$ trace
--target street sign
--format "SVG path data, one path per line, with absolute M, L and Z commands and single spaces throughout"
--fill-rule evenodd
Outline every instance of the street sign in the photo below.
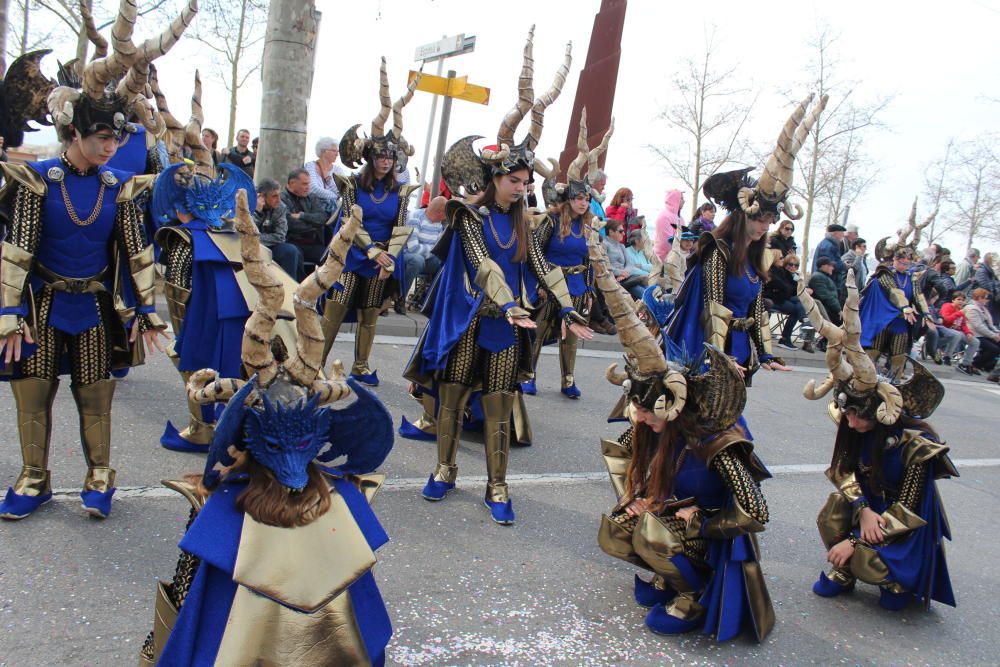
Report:
M 417 90 L 480 104 L 488 105 L 490 96 L 490 89 L 488 88 L 468 83 L 466 76 L 449 78 L 426 74 L 422 74 L 417 86 Z M 408 83 L 412 81 L 417 73 L 411 70 L 408 79 Z
M 417 47 L 415 51 L 415 60 L 427 62 L 470 52 L 474 49 L 476 36 L 466 37 L 463 33 L 455 36 L 445 37 L 438 41 Z

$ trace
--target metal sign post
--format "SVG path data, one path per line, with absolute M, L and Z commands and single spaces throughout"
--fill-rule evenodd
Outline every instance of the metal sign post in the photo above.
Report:
M 437 60 L 436 76 L 440 77 L 443 70 L 443 62 L 445 58 L 471 52 L 474 50 L 476 37 L 461 34 L 452 37 L 442 36 L 442 40 L 417 47 L 415 51 L 415 60 L 424 64 Z M 422 156 L 420 173 L 421 185 L 418 195 L 418 203 L 422 200 L 427 178 L 427 167 L 430 155 L 434 124 L 436 117 L 438 95 L 435 95 L 432 101 L 431 113 L 429 119 L 425 142 L 425 149 Z M 434 185 L 435 189 L 437 185 L 436 179 Z

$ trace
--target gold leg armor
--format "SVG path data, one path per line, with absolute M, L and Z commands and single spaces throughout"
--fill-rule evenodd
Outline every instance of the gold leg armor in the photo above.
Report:
M 424 391 L 420 396 L 419 401 L 421 404 L 423 411 L 421 416 L 413 425 L 422 431 L 431 435 L 436 434 L 435 403 L 435 397 Z
M 187 405 L 189 412 L 189 423 L 179 434 L 182 438 L 194 444 L 205 445 L 210 444 L 214 433 L 214 425 L 203 420 L 203 406 L 187 398 Z M 174 342 L 168 346 L 167 355 L 176 367 L 180 362 L 179 357 L 174 350 Z M 192 374 L 190 371 L 178 371 L 182 379 L 185 396 L 187 396 L 186 386 Z
M 369 364 L 369 358 L 374 341 L 380 308 L 365 308 L 358 311 L 358 323 L 355 336 L 355 358 L 351 373 L 367 375 L 372 373 Z
M 335 341 L 344 318 L 348 310 L 345 304 L 338 303 L 328 299 L 325 305 L 321 326 L 324 337 L 324 346 L 321 367 L 325 367 L 328 356 L 333 344 Z
M 817 517 L 817 524 L 821 538 L 827 550 L 847 537 L 850 532 L 853 514 L 852 504 L 842 492 L 835 492 L 830 494 L 829 498 Z M 842 568 L 833 568 L 826 574 L 829 579 L 842 586 L 853 586 L 855 582 L 855 576 L 851 573 L 850 564 Z
M 472 391 L 470 387 L 457 383 L 440 383 L 438 387 L 439 399 L 439 406 L 437 418 L 437 429 L 438 463 L 433 475 L 435 481 L 450 483 L 454 483 L 457 477 L 457 467 L 455 463 L 460 440 L 459 437 L 465 405 Z
M 24 378 L 10 382 L 16 405 L 18 418 L 18 427 L 23 465 L 22 470 L 13 487 L 14 493 L 30 496 L 42 496 L 51 492 L 50 472 L 47 467 L 51 432 L 51 410 L 59 384 L 58 380 L 45 380 L 34 378 Z
M 71 387 L 79 411 L 81 436 L 84 455 L 88 466 L 88 470 L 83 487 L 84 491 L 92 490 L 104 493 L 114 487 L 115 472 L 110 466 L 111 434 L 111 407 L 116 384 L 116 380 L 106 379 L 91 384 Z
M 560 365 L 562 377 L 562 388 L 567 388 L 571 386 L 575 383 L 574 374 L 577 349 L 577 336 L 567 329 L 567 336 L 559 341 L 559 347 Z
M 512 418 L 515 440 L 522 445 L 531 445 L 533 441 L 533 434 L 530 421 L 524 399 L 524 394 L 517 391 L 513 407 Z
M 530 378 L 535 379 L 537 372 L 537 368 L 540 355 L 545 339 L 549 337 L 551 328 L 551 319 L 549 318 L 547 309 L 543 306 L 543 315 L 537 322 L 537 326 L 532 347 L 532 354 Z
M 510 418 L 514 403 L 515 396 L 514 392 L 493 392 L 481 395 L 481 403 L 484 416 L 484 434 L 488 483 L 487 490 L 487 499 L 492 502 L 506 503 L 509 498 L 506 476 L 508 462 L 510 441 Z
M 677 592 L 677 596 L 665 609 L 668 614 L 682 620 L 693 620 L 704 614 L 704 608 L 698 601 L 699 593 L 671 560 L 672 557 L 684 554 L 683 536 L 679 534 L 660 518 L 649 512 L 645 512 L 640 518 L 633 535 L 633 544 L 636 555 L 640 558 L 673 589 Z

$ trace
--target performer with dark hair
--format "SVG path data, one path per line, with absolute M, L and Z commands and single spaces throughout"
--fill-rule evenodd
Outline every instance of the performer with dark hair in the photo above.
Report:
M 568 168 L 566 184 L 556 184 L 557 203 L 549 206 L 548 215 L 543 216 L 534 233 L 548 263 L 562 268 L 574 308 L 587 320 L 593 297 L 586 238 L 594 217 L 590 209 L 591 187 L 584 174 L 585 166 L 596 170 L 600 155 L 605 152 L 613 132 L 613 122 L 596 148 L 589 149 L 585 107 L 581 113 L 578 143 L 579 153 Z M 532 348 L 532 371 L 529 379 L 521 384 L 523 393 L 532 395 L 536 393 L 535 375 L 542 347 L 558 339 L 561 376 L 561 393 L 568 398 L 577 399 L 581 394 L 574 377 L 577 343 L 577 337 L 570 331 L 563 330 L 559 303 L 546 292 L 542 303 L 533 315 L 537 327 Z M 526 289 L 537 288 L 537 283 L 530 275 Z
M 385 302 L 394 298 L 404 283 L 404 248 L 413 228 L 407 225 L 407 213 L 410 195 L 419 185 L 398 185 L 396 164 L 414 154 L 413 149 L 402 136 L 402 109 L 411 100 L 420 78 L 419 74 L 410 82 L 404 95 L 394 103 L 390 99 L 385 59 L 382 58 L 380 73 L 380 112 L 372 122 L 371 137 L 362 138 L 357 135 L 358 124 L 346 132 L 340 143 L 341 161 L 352 170 L 363 162 L 361 172 L 347 177 L 335 176 L 342 199 L 342 211 L 349 211 L 356 202 L 363 210 L 363 227 L 354 239 L 343 276 L 327 297 L 323 312 L 324 364 L 343 322 L 358 320 L 355 336 L 355 357 L 350 376 L 364 384 L 377 387 L 380 380 L 368 364 L 380 312 Z M 393 129 L 386 134 L 383 127 L 391 111 L 393 118 Z
M 289 664 L 330 665 L 381 665 L 393 629 L 372 573 L 376 550 L 389 540 L 369 504 L 383 477 L 369 474 L 383 462 L 392 447 L 392 419 L 377 397 L 352 380 L 345 380 L 340 362 L 335 362 L 333 380 L 319 380 L 322 337 L 316 302 L 340 275 L 349 244 L 360 226 L 360 208 L 355 206 L 332 241 L 325 263 L 297 287 L 294 298 L 299 335 L 296 349 L 283 361 L 275 357 L 271 342 L 275 318 L 286 296 L 248 211 L 246 191 L 239 191 L 236 228 L 241 235 L 242 259 L 249 280 L 260 295 L 242 342 L 243 361 L 253 374 L 249 380 L 220 377 L 217 371 L 207 369 L 194 373 L 188 386 L 192 400 L 203 404 L 229 400 L 216 428 L 203 476 L 165 483 L 188 499 L 193 507 L 173 580 L 158 585 L 153 630 L 141 649 L 141 664 L 182 665 L 225 664 Z M 332 410 L 325 405 L 349 396 L 353 389 L 359 399 L 345 409 Z M 344 463 L 332 468 L 331 462 L 345 456 Z
M 131 38 L 137 12 L 134 2 L 122 1 L 114 28 L 114 53 L 85 65 L 82 91 L 58 86 L 49 97 L 50 113 L 67 147 L 59 158 L 23 165 L 2 164 L 8 182 L 0 196 L 11 206 L 10 232 L 0 254 L 3 283 L 0 293 L 0 345 L 17 407 L 23 469 L 0 507 L 0 517 L 21 520 L 52 497 L 48 459 L 52 420 L 51 410 L 61 375 L 69 372 L 80 419 L 80 431 L 87 468 L 81 495 L 84 509 L 93 517 L 108 517 L 115 488 L 115 470 L 110 467 L 112 400 L 116 384 L 111 371 L 143 363 L 141 337 L 146 346 L 163 350 L 157 338 L 165 327 L 155 313 L 153 249 L 145 239 L 135 198 L 152 185 L 152 176 L 137 176 L 105 166 L 133 126 L 127 120 L 138 108 L 153 113 L 133 84 L 147 73 L 149 60 L 174 44 L 191 13 L 187 9 L 166 32 L 136 47 Z M 121 78 L 117 89 L 107 87 L 110 81 Z
M 612 277 L 606 256 L 594 233 L 590 251 L 596 286 L 604 295 L 626 351 L 625 372 L 616 372 L 616 364 L 608 368 L 607 379 L 625 390 L 610 418 L 628 417 L 633 424 L 616 441 L 602 440 L 602 450 L 619 503 L 602 518 L 598 541 L 603 551 L 654 573 L 649 583 L 635 576 L 635 599 L 641 606 L 652 607 L 645 620 L 646 627 L 659 634 L 678 634 L 700 629 L 723 642 L 750 628 L 761 642 L 773 628 L 774 613 L 760 565 L 760 554 L 755 536 L 768 523 L 768 507 L 758 483 L 770 475 L 756 456 L 741 418 L 747 391 L 736 362 L 709 343 L 695 360 L 668 360 L 647 326 L 639 320 L 627 291 Z M 647 314 L 654 325 L 662 305 L 653 303 Z
M 498 132 L 496 149 L 473 150 L 476 135 L 459 140 L 445 155 L 442 173 L 451 192 L 475 195 L 474 204 L 453 198 L 447 208 L 449 226 L 438 245 L 447 252 L 433 299 L 433 311 L 404 375 L 437 397 L 436 431 L 439 461 L 422 492 L 426 500 L 439 501 L 455 488 L 457 455 L 463 410 L 472 392 L 480 388 L 488 480 L 485 502 L 494 521 L 508 526 L 515 518 L 506 481 L 510 439 L 510 419 L 519 384 L 530 370 L 530 339 L 524 330 L 536 328 L 526 309 L 534 295 L 521 292 L 526 273 L 531 270 L 547 292 L 558 300 L 567 329 L 586 339 L 593 335 L 572 305 L 562 270 L 548 265 L 531 230 L 522 200 L 534 161 L 534 150 L 541 136 L 544 111 L 558 96 L 570 65 L 570 46 L 552 88 L 533 100 L 532 30 L 525 46 L 517 106 L 506 115 Z M 513 132 L 529 111 L 533 117 L 530 132 L 520 144 L 514 145 Z
M 858 294 L 853 275 L 849 275 L 843 327 L 837 327 L 824 319 L 810 295 L 799 285 L 799 296 L 811 321 L 828 341 L 827 362 L 831 372 L 818 388 L 812 380 L 805 387 L 804 396 L 815 401 L 834 391 L 828 412 L 838 428 L 828 477 L 836 488 L 816 519 L 832 570 L 822 574 L 812 589 L 818 596 L 831 597 L 850 592 L 859 580 L 879 587 L 881 607 L 899 611 L 915 599 L 928 608 L 932 599 L 955 607 L 942 541 L 952 536 L 935 480 L 959 475 L 948 455 L 949 450 L 926 420 L 943 400 L 944 387 L 930 372 L 914 361 L 912 375 L 903 382 L 897 375 L 892 381 L 879 378 L 875 365 L 859 344 L 864 332 L 858 310 Z
M 691 353 L 701 349 L 702 342 L 707 342 L 731 355 L 744 372 L 748 385 L 754 373 L 761 367 L 771 370 L 788 370 L 783 360 L 772 353 L 768 313 L 761 293 L 773 257 L 767 251 L 767 233 L 770 225 L 778 221 L 781 213 L 794 220 L 802 216 L 802 207 L 785 201 L 790 192 L 795 155 L 827 103 L 824 95 L 806 118 L 806 110 L 813 99 L 812 94 L 800 103 L 786 123 L 758 182 L 748 177 L 751 168 L 715 174 L 704 182 L 703 193 L 730 213 L 712 232 L 701 235 L 693 260 L 689 261 L 689 276 L 676 300 L 677 307 L 666 333 L 675 344 Z

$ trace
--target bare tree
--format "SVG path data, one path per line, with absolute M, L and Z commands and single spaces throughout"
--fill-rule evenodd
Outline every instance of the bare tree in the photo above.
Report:
M 926 198 L 931 202 L 934 209 L 940 211 L 947 202 L 948 194 L 948 178 L 955 159 L 954 140 L 949 139 L 943 156 L 932 162 L 925 173 L 925 184 L 924 193 Z M 928 230 L 928 244 L 933 243 L 956 226 L 957 218 L 946 216 L 936 216 Z M 939 225 L 939 221 L 946 221 Z
M 714 30 L 706 34 L 704 51 L 698 59 L 687 59 L 672 81 L 674 89 L 679 95 L 681 101 L 664 109 L 657 117 L 681 132 L 682 140 L 671 146 L 647 146 L 651 151 L 664 162 L 669 172 L 679 179 L 690 189 L 691 215 L 693 216 L 700 203 L 699 194 L 702 182 L 728 163 L 743 162 L 745 145 L 740 140 L 741 131 L 747 121 L 756 99 L 752 89 L 733 84 L 745 80 L 737 74 L 737 66 L 721 66 L 718 62 Z
M 199 21 L 195 27 L 194 37 L 213 51 L 220 66 L 219 75 L 230 95 L 229 120 L 226 145 L 231 147 L 234 137 L 239 90 L 252 75 L 260 70 L 262 61 L 262 49 L 267 21 L 267 0 L 205 0 L 201 5 Z
M 862 150 L 864 134 L 880 126 L 880 116 L 892 98 L 878 98 L 868 101 L 856 101 L 857 82 L 842 80 L 837 77 L 836 37 L 828 27 L 822 27 L 811 44 L 815 57 L 807 66 L 808 84 L 818 96 L 829 95 L 830 100 L 798 156 L 799 177 L 792 188 L 805 202 L 805 215 L 799 226 L 803 235 L 802 256 L 808 258 L 810 226 L 815 215 L 831 222 L 841 219 L 846 206 L 856 199 L 873 183 L 876 170 Z M 795 97 L 801 97 L 801 91 L 796 91 Z
M 945 199 L 952 206 L 955 219 L 954 230 L 963 232 L 967 239 L 966 252 L 978 238 L 1000 242 L 1000 168 L 997 164 L 997 137 L 987 135 L 958 147 L 953 167 L 950 168 L 945 187 Z
M 6 71 L 6 64 L 8 25 L 8 18 L 10 6 L 10 0 L 0 0 L 0 76 L 4 75 Z

